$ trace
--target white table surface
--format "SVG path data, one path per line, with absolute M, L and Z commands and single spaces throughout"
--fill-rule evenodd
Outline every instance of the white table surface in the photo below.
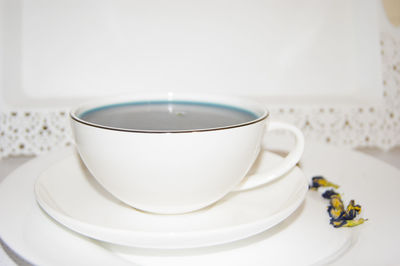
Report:
M 357 149 L 362 153 L 370 155 L 395 167 L 400 169 L 400 147 L 387 152 L 382 151 L 378 149 L 374 149 L 370 148 L 366 149 Z M 5 179 L 8 175 L 10 173 L 24 163 L 32 159 L 34 157 L 13 157 L 0 160 L 0 182 Z M 7 247 L 6 243 L 0 241 L 1 245 L 0 252 L 0 266 L 23 265 L 31 265 L 24 260 Z

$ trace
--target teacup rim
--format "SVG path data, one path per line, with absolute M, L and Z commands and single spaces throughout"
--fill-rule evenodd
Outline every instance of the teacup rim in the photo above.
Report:
M 267 119 L 270 114 L 269 110 L 264 106 L 258 102 L 229 95 L 207 94 L 183 94 L 170 93 L 166 94 L 141 94 L 98 98 L 94 100 L 81 103 L 70 111 L 70 118 L 76 122 L 88 126 L 101 129 L 123 132 L 142 133 L 149 133 L 160 134 L 205 132 L 225 130 L 237 128 L 255 124 Z M 253 112 L 245 108 L 241 108 L 234 104 L 228 104 L 220 102 L 217 100 L 213 101 L 212 98 L 225 99 L 240 101 L 248 104 L 255 105 L 262 110 L 262 114 L 257 116 L 255 119 L 242 123 L 210 128 L 187 129 L 181 130 L 172 130 L 134 129 L 115 127 L 103 125 L 87 121 L 79 117 L 80 114 L 96 108 L 101 108 L 112 105 L 127 104 L 131 104 L 142 101 L 159 101 L 162 96 L 162 101 L 169 102 L 167 101 L 175 102 L 182 101 L 180 102 L 200 103 L 215 104 L 217 105 L 240 109 L 253 113 Z M 209 100 L 206 102 L 195 98 L 208 98 Z M 98 104 L 103 101 L 112 102 L 107 104 Z M 87 106 L 92 106 L 91 108 L 87 108 Z M 179 99 L 175 99 L 177 95 Z

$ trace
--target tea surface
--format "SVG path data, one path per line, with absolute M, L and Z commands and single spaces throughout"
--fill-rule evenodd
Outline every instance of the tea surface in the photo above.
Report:
M 247 110 L 231 106 L 209 103 L 203 103 L 180 101 L 159 101 L 155 102 L 136 102 L 105 106 L 87 111 L 80 115 L 80 119 L 99 125 L 110 127 L 132 130 L 168 131 L 191 130 L 208 129 L 224 127 L 236 125 L 248 122 L 258 118 L 255 114 Z

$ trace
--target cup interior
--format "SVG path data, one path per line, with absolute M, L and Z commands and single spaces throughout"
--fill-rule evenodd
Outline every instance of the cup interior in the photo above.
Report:
M 71 112 L 71 118 L 80 123 L 91 126 L 112 130 L 133 131 L 131 132 L 177 133 L 199 131 L 220 130 L 252 124 L 267 118 L 269 114 L 265 107 L 257 103 L 237 97 L 220 96 L 210 95 L 197 95 L 166 94 L 162 95 L 127 96 L 101 99 L 84 104 L 78 107 Z

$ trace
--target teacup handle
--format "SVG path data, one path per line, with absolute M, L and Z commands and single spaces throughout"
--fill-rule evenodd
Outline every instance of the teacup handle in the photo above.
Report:
M 283 160 L 266 173 L 261 173 L 250 175 L 245 178 L 245 182 L 241 182 L 237 188 L 233 191 L 240 191 L 249 189 L 257 187 L 263 185 L 272 181 L 282 176 L 292 169 L 299 161 L 303 153 L 304 147 L 304 136 L 302 132 L 297 128 L 289 124 L 283 122 L 279 122 L 271 121 L 269 125 L 267 133 L 274 130 L 283 130 L 291 132 L 295 138 L 295 145 L 294 147 Z

